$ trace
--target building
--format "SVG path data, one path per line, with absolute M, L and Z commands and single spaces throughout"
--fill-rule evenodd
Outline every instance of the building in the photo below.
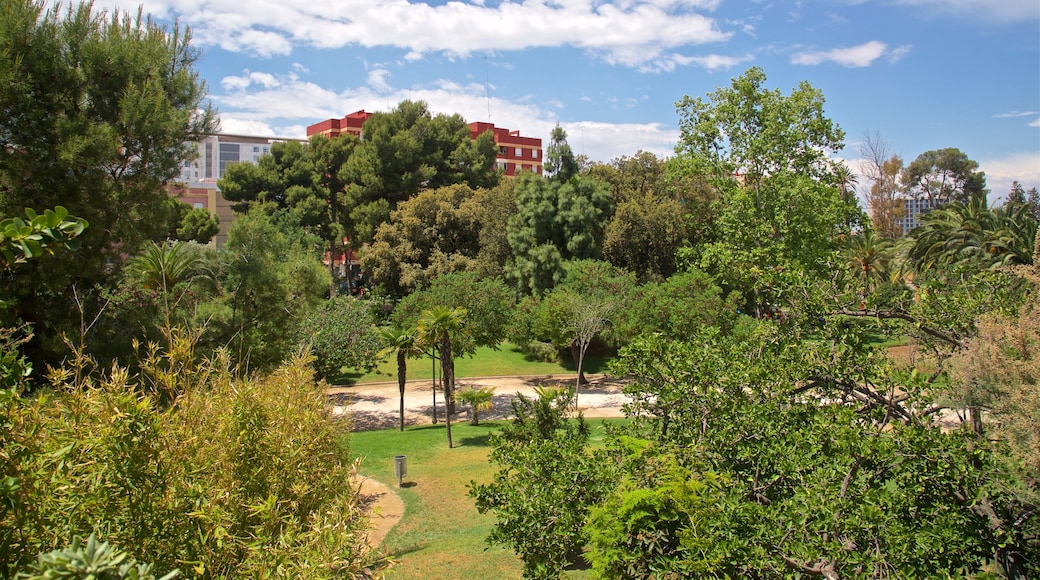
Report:
M 903 211 L 902 215 L 896 222 L 900 229 L 903 236 L 907 235 L 908 233 L 919 225 L 919 217 L 935 207 L 929 198 L 914 199 L 908 197 L 903 200 Z
M 351 134 L 359 138 L 362 138 L 362 126 L 373 114 L 363 110 L 359 110 L 346 116 L 341 119 L 328 119 L 319 123 L 309 126 L 306 133 L 308 138 L 316 134 L 326 135 L 329 139 L 345 134 Z
M 498 154 L 496 158 L 496 168 L 512 178 L 522 171 L 530 171 L 538 174 L 542 174 L 542 139 L 522 136 L 519 131 L 495 127 L 493 123 L 474 122 L 469 124 L 470 136 L 474 141 L 482 134 L 489 131 L 493 134 L 495 142 L 498 146 Z M 307 137 L 318 134 L 331 138 L 344 134 L 351 134 L 363 139 L 363 124 L 374 114 L 361 110 L 339 119 L 328 119 L 307 127 Z
M 503 128 L 497 128 L 494 124 L 481 122 L 469 123 L 471 139 L 475 140 L 482 134 L 489 131 L 493 134 L 495 141 L 498 146 L 498 155 L 496 159 L 496 168 L 500 170 L 507 176 L 515 176 L 522 171 L 530 171 L 537 174 L 542 174 L 542 142 L 540 138 L 525 137 L 520 135 L 519 131 L 513 131 Z
M 169 194 L 195 208 L 203 208 L 218 216 L 220 229 L 214 241 L 218 247 L 226 242 L 229 228 L 234 216 L 230 203 L 221 195 L 216 183 L 224 174 L 228 166 L 237 163 L 256 163 L 260 157 L 268 153 L 272 144 L 291 140 L 282 138 L 234 135 L 217 133 L 209 135 L 194 145 L 197 149 L 197 159 L 183 161 L 178 181 L 168 187 Z

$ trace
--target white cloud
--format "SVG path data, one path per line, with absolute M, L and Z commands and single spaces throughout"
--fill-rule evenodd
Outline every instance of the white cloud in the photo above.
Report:
M 986 173 L 987 186 L 992 193 L 991 197 L 1004 197 L 1011 188 L 1012 181 L 1019 181 L 1027 191 L 1032 187 L 1040 187 L 1040 151 L 1015 153 L 1001 158 L 993 158 L 979 161 L 980 169 Z
M 390 91 L 391 87 L 389 83 L 390 73 L 388 70 L 380 68 L 376 68 L 368 71 L 367 80 L 368 86 L 374 90 L 381 93 Z
M 826 62 L 833 62 L 840 65 L 853 68 L 870 66 L 876 60 L 886 53 L 887 47 L 884 43 L 877 41 L 871 41 L 857 46 L 845 48 L 838 48 L 825 51 L 799 52 L 791 56 L 791 64 L 808 65 L 816 65 Z
M 460 114 L 469 121 L 491 121 L 497 126 L 520 131 L 522 135 L 542 138 L 545 146 L 552 129 L 559 120 L 555 101 L 548 101 L 545 106 L 535 104 L 527 97 L 510 100 L 487 96 L 483 83 L 461 84 L 446 80 L 406 89 L 387 87 L 387 93 L 378 93 L 370 86 L 354 87 L 338 93 L 298 78 L 293 74 L 269 75 L 279 82 L 270 86 L 242 81 L 257 73 L 250 73 L 221 83 L 228 91 L 225 95 L 211 95 L 220 112 L 222 130 L 229 133 L 297 138 L 305 138 L 305 126 L 329 118 L 337 118 L 360 109 L 373 111 L 373 104 L 389 108 L 406 99 L 426 101 L 433 113 Z M 576 153 L 584 153 L 592 160 L 605 162 L 622 155 L 633 155 L 639 148 L 662 156 L 671 155 L 678 138 L 678 130 L 658 123 L 607 123 L 588 120 L 562 124 Z M 617 105 L 630 105 L 628 100 Z
M 1037 118 L 1037 119 L 1029 123 L 1028 126 L 1033 127 L 1040 127 L 1040 118 Z
M 678 54 L 671 54 L 666 57 L 646 63 L 638 68 L 643 72 L 672 72 L 680 66 L 698 66 L 710 72 L 714 72 L 721 69 L 728 69 L 747 61 L 753 60 L 753 56 L 749 54 L 738 56 L 732 56 L 713 54 L 701 56 L 689 56 Z
M 726 41 L 733 33 L 720 30 L 715 20 L 703 14 L 718 8 L 718 0 L 505 0 L 495 3 L 453 1 L 437 5 L 417 0 L 344 0 L 336 2 L 315 2 L 311 0 L 257 0 L 249 3 L 238 0 L 144 0 L 145 11 L 192 25 L 197 43 L 266 57 L 289 54 L 297 44 L 321 48 L 362 47 L 395 47 L 406 51 L 406 59 L 418 59 L 429 53 L 441 53 L 453 57 L 465 57 L 475 52 L 519 50 L 530 48 L 570 46 L 590 51 L 612 63 L 633 67 L 658 58 L 672 48 Z M 125 0 L 108 0 L 118 4 Z
M 1032 116 L 1038 115 L 1038 112 L 1034 111 L 1010 111 L 1008 112 L 1002 113 L 994 115 L 994 118 L 1012 118 Z

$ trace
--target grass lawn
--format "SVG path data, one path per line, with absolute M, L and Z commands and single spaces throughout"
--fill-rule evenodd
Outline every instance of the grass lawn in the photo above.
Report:
M 562 363 L 550 363 L 532 360 L 510 343 L 502 343 L 497 350 L 485 347 L 478 348 L 474 356 L 458 356 L 455 361 L 456 376 L 460 378 L 472 377 L 567 374 L 576 372 L 575 365 L 568 360 Z M 330 384 L 348 385 L 396 380 L 396 359 L 383 362 L 374 372 L 363 374 L 347 374 L 334 380 L 329 380 Z M 408 359 L 407 364 L 407 380 L 431 379 L 432 365 L 429 356 L 421 359 Z M 586 373 L 605 373 L 608 357 L 588 355 L 583 364 Z M 438 377 L 440 373 L 439 365 L 437 369 Z
M 496 469 L 487 462 L 488 437 L 502 422 L 488 422 L 475 427 L 464 422 L 453 425 L 454 449 L 448 449 L 443 425 L 416 426 L 403 432 L 392 430 L 353 433 L 351 444 L 354 454 L 362 458 L 360 473 L 385 483 L 399 493 L 405 505 L 405 516 L 385 539 L 381 549 L 396 563 L 390 574 L 392 579 L 429 579 L 492 578 L 496 580 L 521 579 L 522 564 L 511 551 L 500 547 L 488 547 L 484 540 L 495 520 L 491 514 L 478 514 L 467 491 L 470 481 L 490 482 Z M 397 490 L 392 457 L 399 454 L 407 455 L 408 474 L 401 489 Z M 603 438 L 603 420 L 589 420 L 595 444 Z M 587 578 L 586 571 L 567 572 L 566 578 L 575 579 Z

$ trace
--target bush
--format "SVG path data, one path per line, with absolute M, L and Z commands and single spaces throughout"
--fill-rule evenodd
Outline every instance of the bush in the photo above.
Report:
M 95 536 L 91 535 L 84 546 L 80 537 L 75 537 L 70 547 L 40 555 L 37 562 L 28 573 L 19 573 L 19 579 L 28 580 L 94 579 L 101 580 L 171 580 L 179 576 L 179 571 L 173 571 L 157 579 L 151 571 L 152 565 L 140 563 L 125 552 L 105 542 L 98 542 Z
M 348 428 L 332 419 L 323 386 L 315 383 L 306 356 L 298 356 L 265 379 L 236 380 L 226 356 L 219 356 L 179 375 L 186 384 L 164 387 L 160 393 L 178 393 L 168 406 L 158 404 L 158 396 L 145 394 L 145 386 L 163 365 L 147 360 L 140 381 L 121 368 L 102 378 L 81 375 L 76 368 L 51 372 L 57 391 L 34 398 L 0 397 L 0 476 L 5 483 L 0 510 L 0 577 L 31 564 L 37 555 L 68 544 L 77 536 L 99 535 L 163 570 L 180 568 L 199 578 L 234 577 L 305 578 L 351 577 L 362 574 L 365 522 L 355 489 L 348 483 L 355 470 L 344 441 Z

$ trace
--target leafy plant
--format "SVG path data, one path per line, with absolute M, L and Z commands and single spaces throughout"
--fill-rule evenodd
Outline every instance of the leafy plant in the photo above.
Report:
M 152 565 L 139 562 L 125 552 L 105 542 L 99 542 L 93 533 L 84 545 L 80 537 L 74 537 L 70 546 L 40 555 L 37 562 L 31 567 L 31 571 L 20 573 L 17 577 L 24 580 L 59 580 L 63 579 L 88 580 L 171 580 L 179 576 L 179 571 L 175 570 L 157 578 L 152 572 Z
M 470 423 L 475 426 L 479 424 L 479 413 L 491 410 L 493 406 L 492 401 L 494 394 L 494 389 L 489 387 L 473 388 L 475 387 L 467 387 L 459 390 L 456 394 L 458 400 L 469 405 L 470 411 Z

